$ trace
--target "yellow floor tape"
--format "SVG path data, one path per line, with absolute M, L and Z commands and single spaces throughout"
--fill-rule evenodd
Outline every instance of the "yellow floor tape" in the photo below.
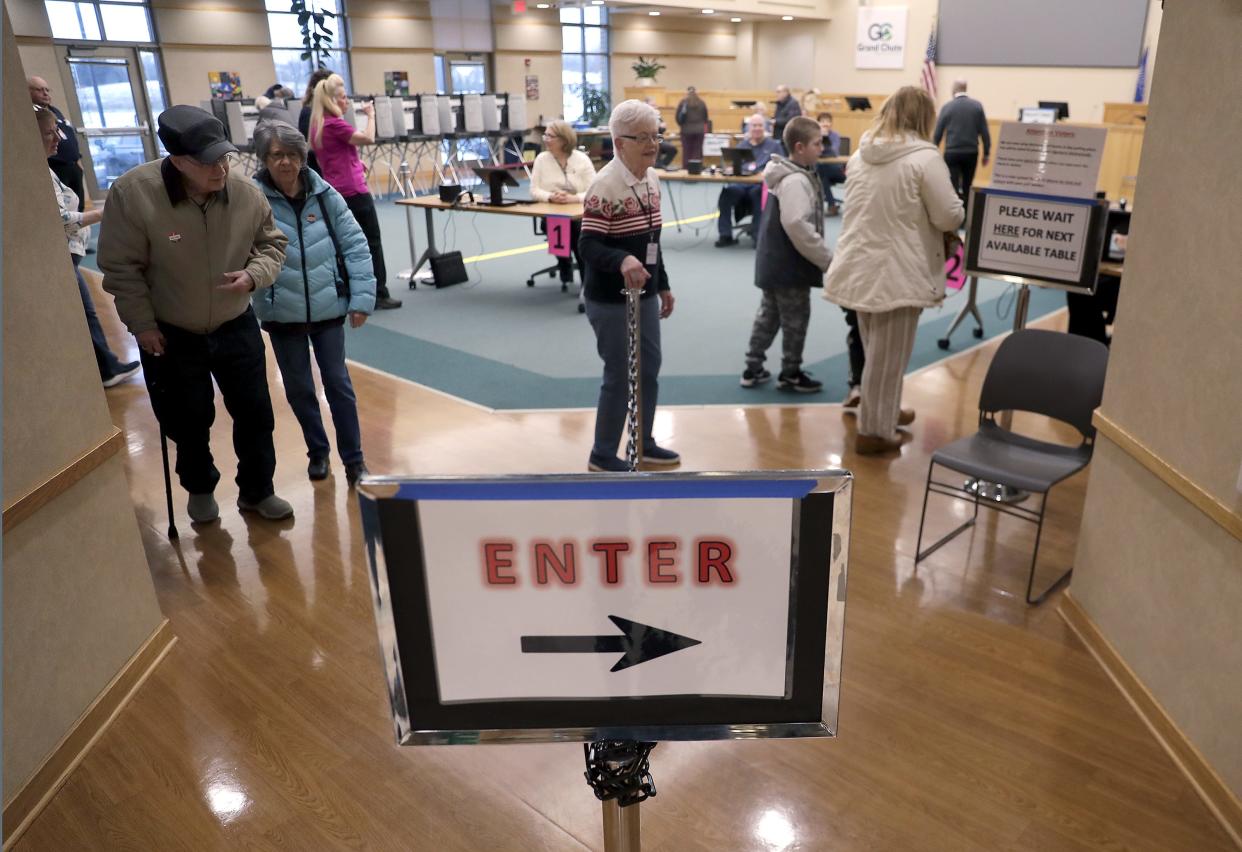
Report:
M 547 241 L 527 246 L 472 256 L 464 259 L 463 263 L 467 264 L 547 250 Z M 666 229 L 680 225 L 697 223 L 718 218 L 719 212 L 714 212 L 670 222 L 665 222 L 662 227 Z

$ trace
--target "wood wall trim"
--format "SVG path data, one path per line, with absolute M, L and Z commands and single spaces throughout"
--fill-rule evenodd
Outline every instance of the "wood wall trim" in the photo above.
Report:
M 362 47 L 353 47 L 349 48 L 350 53 L 364 54 L 379 53 L 416 54 L 433 54 L 437 51 L 432 47 L 410 47 L 406 46 L 400 47 L 385 47 L 366 46 Z
M 1161 457 L 1098 409 L 1093 414 L 1092 422 L 1098 431 L 1127 454 L 1237 539 L 1242 541 L 1242 516 L 1201 487 L 1171 464 Z
M 262 44 L 248 45 L 201 43 L 166 42 L 162 41 L 155 45 L 162 50 L 172 49 L 177 50 L 211 51 L 216 52 L 244 52 L 264 54 L 270 57 L 273 49 L 270 45 Z
M 26 494 L 3 508 L 3 532 L 7 533 L 51 502 L 123 448 L 125 442 L 123 432 L 113 426 L 113 431 L 106 439 Z
M 126 663 L 74 724 L 39 768 L 5 806 L 3 812 L 4 851 L 10 849 L 68 779 L 70 775 L 177 641 L 169 621 L 165 619 Z
M 19 45 L 35 45 L 53 47 L 54 43 L 52 37 L 48 36 L 15 36 L 15 42 Z
M 1194 788 L 1208 808 L 1237 845 L 1242 849 L 1242 801 L 1234 794 L 1111 644 L 1086 612 L 1072 596 L 1071 591 L 1064 593 L 1058 607 L 1059 614 L 1105 671 Z

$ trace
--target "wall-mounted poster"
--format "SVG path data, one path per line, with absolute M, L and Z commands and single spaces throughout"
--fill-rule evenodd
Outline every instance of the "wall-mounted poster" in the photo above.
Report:
M 856 69 L 875 69 L 879 68 L 900 69 L 905 68 L 905 52 L 907 17 L 908 8 L 904 6 L 860 6 L 857 10 Z
M 385 87 L 385 94 L 390 97 L 407 97 L 410 91 L 409 86 L 408 72 L 404 71 L 384 71 Z
M 538 100 L 540 96 L 539 93 L 539 79 L 537 75 L 526 75 L 525 80 L 525 88 L 526 92 L 525 96 L 528 101 L 533 100 Z
M 214 71 L 208 72 L 209 84 L 212 98 L 216 98 L 224 100 L 233 100 L 243 98 L 242 84 L 238 73 L 225 71 Z

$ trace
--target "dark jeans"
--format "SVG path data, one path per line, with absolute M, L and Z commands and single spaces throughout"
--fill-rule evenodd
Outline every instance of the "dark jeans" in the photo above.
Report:
M 89 289 L 78 268 L 82 257 L 77 255 L 71 255 L 88 326 L 101 379 L 106 380 L 123 371 L 123 365 L 110 349 L 100 322 L 97 315 Z
M 616 456 L 626 421 L 628 401 L 628 334 L 625 303 L 600 302 L 586 299 L 586 315 L 596 335 L 598 353 L 604 363 L 602 383 L 597 408 L 593 454 L 606 458 Z M 642 433 L 645 447 L 654 446 L 652 431 L 658 395 L 658 376 L 662 360 L 660 333 L 659 300 L 656 296 L 640 300 Z
M 176 445 L 176 470 L 180 483 L 191 494 L 212 493 L 220 478 L 210 450 L 210 431 L 216 412 L 212 379 L 219 385 L 225 406 L 233 420 L 233 444 L 238 460 L 236 481 L 241 499 L 254 504 L 274 493 L 273 482 L 276 460 L 273 442 L 274 418 L 267 384 L 265 349 L 253 311 L 249 307 L 245 313 L 206 334 L 196 334 L 162 322 L 158 325 L 165 338 L 165 355 L 157 356 L 142 351 L 144 374 L 155 415 L 165 433 Z
M 847 334 L 847 342 L 849 361 L 849 374 L 848 383 L 851 388 L 861 386 L 863 373 L 865 365 L 865 352 L 859 327 L 857 314 L 854 310 L 843 309 L 849 330 Z
M 836 201 L 831 189 L 832 185 L 845 183 L 846 175 L 843 167 L 835 163 L 817 163 L 816 170 L 822 184 L 825 200 L 831 205 L 836 205 Z
M 579 246 L 579 242 L 581 231 L 581 220 L 572 220 L 570 245 L 571 249 L 571 257 L 556 257 L 560 280 L 564 282 L 572 282 L 574 278 L 573 271 L 574 260 L 581 274 L 583 267 Z
M 702 151 L 705 133 L 683 133 L 680 138 L 682 149 L 682 168 L 688 168 L 688 163 L 693 160 L 702 161 Z
M 747 232 L 754 237 L 759 217 L 762 194 L 761 184 L 728 184 L 721 191 L 718 203 L 719 214 L 718 231 L 721 237 L 732 237 L 733 223 L 735 217 L 739 220 L 749 215 L 753 218 Z
M 1120 279 L 1102 275 L 1097 280 L 1095 295 L 1080 294 L 1067 291 L 1066 295 L 1068 311 L 1068 333 L 1092 338 L 1108 345 L 1110 341 L 1106 326 L 1114 322 L 1118 300 Z
M 661 142 L 659 146 L 657 162 L 657 166 L 661 168 L 665 168 L 670 165 L 676 156 L 677 152 L 677 147 L 667 142 Z
M 381 232 L 374 200 L 368 192 L 355 195 L 345 196 L 345 201 L 366 237 L 372 257 L 374 271 L 377 283 L 376 298 L 381 299 L 391 298 L 386 283 L 386 268 L 381 240 Z
M 78 212 L 83 212 L 85 199 L 84 182 L 84 174 L 78 162 L 71 164 L 56 160 L 49 159 L 48 164 L 51 169 L 64 184 L 76 193 L 78 200 Z
M 964 204 L 967 202 L 977 165 L 978 157 L 977 151 L 967 152 L 951 152 L 945 151 L 944 158 L 950 172 L 951 182 Z
M 336 433 L 337 448 L 343 463 L 349 465 L 363 461 L 360 429 L 355 395 L 345 361 L 345 326 L 341 324 L 306 334 L 271 333 L 269 338 L 282 376 L 286 397 L 301 426 L 310 459 L 326 459 L 330 454 L 330 445 L 324 427 L 311 366 L 310 352 L 313 348 Z

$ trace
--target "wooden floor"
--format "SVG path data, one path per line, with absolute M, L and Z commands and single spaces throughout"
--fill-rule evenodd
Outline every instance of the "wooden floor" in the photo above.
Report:
M 854 420 L 836 407 L 660 410 L 656 437 L 684 454 L 687 470 L 765 469 L 843 464 L 857 475 L 839 739 L 663 745 L 652 756 L 659 796 L 642 807 L 643 841 L 646 850 L 1225 850 L 1233 847 L 1183 778 L 1050 604 L 1030 609 L 1022 600 L 1032 529 L 1019 521 L 993 516 L 915 569 L 912 558 L 929 452 L 974 428 L 978 390 L 994 347 L 990 344 L 928 369 L 907 381 L 905 399 L 920 415 L 899 458 L 861 459 L 849 452 Z M 600 808 L 584 781 L 580 746 L 395 747 L 371 614 L 358 513 L 337 461 L 332 479 L 308 483 L 302 438 L 272 373 L 277 418 L 278 492 L 295 503 L 296 520 L 280 524 L 244 519 L 235 512 L 227 416 L 216 422 L 222 522 L 192 531 L 178 491 L 181 545 L 170 547 L 165 528 L 158 435 L 141 382 L 108 392 L 114 419 L 126 432 L 132 496 L 159 600 L 181 640 L 16 846 L 21 850 L 211 850 L 215 849 L 566 850 L 602 848 Z M 547 472 L 584 470 L 593 424 L 591 412 L 493 413 L 358 367 L 354 371 L 368 462 L 374 472 Z M 1041 553 L 1047 576 L 1070 560 L 1086 483 L 1082 475 L 1055 492 Z M 933 531 L 946 529 L 957 514 L 937 497 L 930 514 Z

